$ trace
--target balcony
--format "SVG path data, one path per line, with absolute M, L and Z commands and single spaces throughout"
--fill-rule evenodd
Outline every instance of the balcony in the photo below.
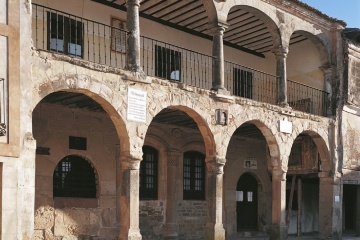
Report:
M 99 22 L 33 3 L 33 41 L 36 48 L 59 53 L 116 68 L 125 69 L 126 65 L 127 41 L 126 22 L 118 19 L 112 19 L 111 26 Z M 204 53 L 144 36 L 140 36 L 141 50 L 140 54 L 142 67 L 146 75 L 182 83 L 204 89 L 211 89 L 213 76 L 213 57 Z M 229 61 L 224 61 L 225 87 L 232 95 L 272 104 L 277 104 L 278 83 L 279 78 L 275 75 Z M 316 88 L 298 82 L 287 80 L 288 103 L 294 109 L 316 115 L 326 116 L 328 93 Z

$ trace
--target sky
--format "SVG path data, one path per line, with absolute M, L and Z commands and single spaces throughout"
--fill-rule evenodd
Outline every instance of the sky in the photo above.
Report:
M 347 24 L 346 28 L 360 28 L 360 0 L 299 0 L 319 10 L 329 16 L 341 20 L 345 21 Z

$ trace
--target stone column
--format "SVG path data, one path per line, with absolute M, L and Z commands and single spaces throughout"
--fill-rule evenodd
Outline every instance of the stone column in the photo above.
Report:
M 332 110 L 333 108 L 331 105 L 332 91 L 333 93 L 332 88 L 333 84 L 332 83 L 334 67 L 330 65 L 326 65 L 319 68 L 323 71 L 325 84 L 325 91 L 330 94 L 328 94 L 327 99 L 324 99 L 324 100 L 326 104 L 326 109 L 324 109 L 326 112 L 327 116 L 332 116 L 333 114 Z
M 124 155 L 120 156 L 120 170 L 118 166 L 117 177 L 117 185 L 121 187 L 117 190 L 118 198 L 120 197 L 120 201 L 118 201 L 120 212 L 119 221 L 120 219 L 120 227 L 119 240 L 141 240 L 142 238 L 139 227 L 139 175 L 140 163 L 142 159 L 142 153 L 138 153 L 135 155 L 128 156 Z
M 280 47 L 276 49 L 273 51 L 276 57 L 277 62 L 276 69 L 276 74 L 278 77 L 278 97 L 277 101 L 280 106 L 286 107 L 288 106 L 287 97 L 287 81 L 286 62 L 286 58 L 288 53 L 288 49 L 280 46 Z
M 340 239 L 341 234 L 342 230 L 342 221 L 341 223 L 342 215 L 342 201 L 340 191 L 340 176 L 329 176 L 329 172 L 320 172 L 319 175 L 320 180 L 319 183 L 319 239 Z
M 274 168 L 272 174 L 272 223 L 270 235 L 270 240 L 278 240 L 287 239 L 286 212 L 286 172 L 280 169 Z
M 227 159 L 219 157 L 213 157 L 206 161 L 207 169 L 206 194 L 207 203 L 208 207 L 208 220 L 206 226 L 204 240 L 220 240 L 225 239 L 225 232 L 222 221 L 223 203 L 223 168 Z
M 139 15 L 139 9 L 141 0 L 126 0 L 127 8 L 127 28 L 128 32 L 127 43 L 127 52 L 126 57 L 127 55 L 126 64 L 127 64 L 126 69 L 133 72 L 143 72 L 140 63 L 140 38 Z
M 178 189 L 177 188 L 177 181 L 179 177 L 178 174 L 179 160 L 181 156 L 181 153 L 177 151 L 171 151 L 167 153 L 167 188 L 166 221 L 165 228 L 164 239 L 178 239 L 178 225 L 176 215 L 177 217 L 177 205 L 178 201 L 177 194 Z
M 213 35 L 213 72 L 212 89 L 221 93 L 227 93 L 226 89 L 224 86 L 224 60 L 223 39 L 223 35 L 225 30 L 228 26 L 225 24 L 218 23 L 218 25 L 214 27 L 210 28 Z

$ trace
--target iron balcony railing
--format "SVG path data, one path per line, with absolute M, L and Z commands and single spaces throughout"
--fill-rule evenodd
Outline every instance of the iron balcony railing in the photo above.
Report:
M 36 4 L 32 4 L 33 8 L 33 39 L 36 48 L 68 55 L 75 58 L 80 58 L 92 62 L 122 69 L 126 68 L 127 32 L 124 30 L 126 23 L 116 19 L 112 19 L 112 26 L 73 15 L 61 11 Z M 213 74 L 213 57 L 188 49 L 143 36 L 140 36 L 140 54 L 142 67 L 146 75 L 180 82 L 204 89 L 211 89 Z M 277 104 L 278 82 L 278 77 L 258 70 L 242 66 L 225 60 L 225 86 L 233 95 L 271 104 Z M 326 115 L 328 93 L 296 82 L 288 81 L 288 100 L 291 108 L 318 115 Z
M 327 112 L 329 99 L 329 93 L 294 81 L 288 80 L 287 83 L 287 90 L 288 102 L 290 106 L 294 109 L 312 114 L 316 115 L 325 116 Z

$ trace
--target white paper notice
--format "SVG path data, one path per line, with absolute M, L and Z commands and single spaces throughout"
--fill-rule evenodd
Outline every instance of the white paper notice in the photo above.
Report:
M 129 121 L 142 122 L 146 123 L 147 100 L 146 102 L 147 96 L 147 92 L 145 91 L 129 88 L 128 91 L 128 97 L 127 114 L 127 118 Z

